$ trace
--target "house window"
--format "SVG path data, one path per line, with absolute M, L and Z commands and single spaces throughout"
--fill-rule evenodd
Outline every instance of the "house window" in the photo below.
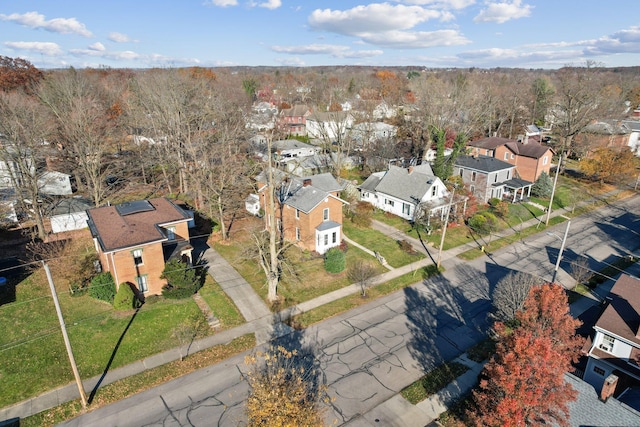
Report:
M 475 187 L 476 186 L 472 185 L 470 187 L 470 191 L 473 195 L 475 192 Z
M 604 334 L 600 343 L 599 348 L 610 353 L 613 351 L 614 344 L 615 340 L 612 336 Z
M 437 186 L 433 186 L 432 189 L 432 194 L 431 192 L 432 197 L 435 197 L 437 193 Z
M 296 219 L 299 219 L 300 217 L 300 210 L 298 209 L 296 209 L 296 211 L 295 215 Z
M 494 183 L 497 183 L 498 181 L 498 176 L 497 172 L 494 176 Z
M 548 156 L 544 156 L 543 159 L 543 165 L 546 165 L 548 162 Z
M 508 180 L 510 179 L 511 171 L 512 170 L 508 170 L 507 173 L 507 180 Z
M 410 215 L 410 204 L 404 203 L 403 204 L 403 208 L 402 210 L 403 214 Z
M 513 152 L 511 155 L 511 159 L 514 159 L 514 155 Z
M 298 227 L 297 226 L 295 230 L 296 236 L 296 240 L 301 240 L 300 235 L 300 228 Z
M 131 252 L 134 260 L 134 263 L 136 266 L 141 265 L 143 264 L 142 253 L 142 249 L 137 249 Z
M 394 201 L 390 200 L 388 200 L 387 198 L 386 203 L 392 207 L 394 206 Z
M 509 153 L 507 152 L 505 152 L 504 156 L 504 160 L 508 160 L 509 158 Z
M 176 228 L 175 226 L 171 226 L 166 228 L 167 236 L 168 239 L 171 240 L 175 240 L 175 236 Z
M 472 173 L 471 180 L 473 182 L 477 181 L 476 180 L 477 174 L 474 170 Z
M 604 376 L 605 374 L 605 370 L 597 366 L 594 366 L 593 371 L 597 374 L 601 376 Z
M 328 244 L 328 236 L 329 238 L 328 234 L 325 234 L 324 237 L 324 245 L 327 246 Z
M 329 208 L 325 208 L 324 210 L 323 208 L 323 221 L 325 221 L 329 220 Z
M 142 275 L 137 277 L 137 279 L 138 289 L 142 292 L 148 292 L 148 276 L 146 275 Z
M 332 234 L 332 242 L 334 245 L 337 241 L 337 234 L 338 233 L 334 232 Z

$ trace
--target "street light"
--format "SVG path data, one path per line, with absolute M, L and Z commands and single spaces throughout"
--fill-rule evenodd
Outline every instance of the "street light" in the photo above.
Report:
M 552 283 L 555 283 L 556 278 L 557 274 L 560 264 L 563 252 L 565 247 L 566 241 L 571 223 L 570 219 L 569 221 L 568 219 L 567 223 L 559 252 L 555 266 L 553 275 L 552 279 Z M 547 234 L 555 237 L 559 239 L 560 239 L 560 237 L 553 233 L 549 232 L 547 232 Z

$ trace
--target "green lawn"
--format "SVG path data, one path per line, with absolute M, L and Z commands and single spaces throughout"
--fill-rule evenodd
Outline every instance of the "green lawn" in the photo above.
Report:
M 387 271 L 374 257 L 351 245 L 346 252 L 346 269 L 342 273 L 330 274 L 325 271 L 323 258 L 307 251 L 303 251 L 295 247 L 289 248 L 287 255 L 291 269 L 285 267 L 283 277 L 278 286 L 278 294 L 283 300 L 273 309 L 280 309 L 300 303 L 349 285 L 350 283 L 347 277 L 347 269 L 357 260 L 363 260 L 369 262 L 375 269 L 376 275 Z M 266 300 L 267 290 L 265 276 L 261 268 L 253 261 L 246 258 L 243 254 L 245 246 L 251 243 L 236 234 L 236 240 L 215 244 L 215 248 L 250 284 L 260 297 Z
M 363 246 L 371 250 L 379 252 L 385 258 L 389 265 L 395 268 L 414 262 L 425 257 L 421 252 L 410 254 L 400 249 L 398 242 L 378 231 L 370 228 L 360 228 L 355 226 L 349 221 L 343 222 L 343 229 L 346 236 Z
M 158 299 L 154 302 L 143 305 L 135 317 L 133 311 L 123 313 L 115 312 L 109 304 L 94 299 L 87 295 L 72 296 L 63 289 L 58 289 L 60 303 L 80 375 L 85 378 L 101 374 L 107 365 L 121 336 L 121 341 L 112 361 L 111 369 L 124 365 L 181 344 L 172 334 L 179 325 L 189 325 L 202 314 L 192 299 L 178 300 Z M 0 365 L 0 376 L 2 383 L 0 390 L 0 406 L 7 406 L 69 382 L 73 379 L 53 303 L 43 271 L 37 271 L 20 283 L 16 289 L 16 301 L 0 306 L 0 323 L 5 326 L 0 337 L 0 354 L 3 361 Z M 239 316 L 234 306 L 227 301 L 221 300 L 213 305 L 224 326 L 237 325 Z M 221 292 L 215 283 L 207 283 L 203 289 L 212 293 Z M 209 334 L 214 332 L 206 329 L 203 334 Z M 122 335 L 130 321 L 130 327 Z
M 448 385 L 452 381 L 470 369 L 468 367 L 457 362 L 449 362 L 438 366 L 423 377 L 401 391 L 401 395 L 411 403 L 415 405 L 437 392 Z

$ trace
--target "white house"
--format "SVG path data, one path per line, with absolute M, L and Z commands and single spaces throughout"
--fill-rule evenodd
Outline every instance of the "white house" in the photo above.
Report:
M 362 122 L 352 126 L 351 132 L 351 136 L 358 146 L 362 148 L 368 146 L 376 141 L 389 139 L 395 137 L 397 133 L 397 127 L 383 122 Z
M 607 306 L 602 312 L 594 327 L 595 331 L 588 354 L 588 360 L 584 375 L 584 380 L 593 386 L 600 395 L 607 397 L 612 394 L 616 398 L 629 387 L 640 384 L 640 280 L 626 274 L 622 274 L 615 283 L 606 299 Z
M 350 113 L 343 111 L 337 111 L 335 112 L 315 112 L 306 118 L 306 124 L 307 136 L 313 139 L 321 139 L 327 141 L 334 141 L 343 140 L 352 127 L 354 122 L 354 118 Z
M 312 156 L 318 152 L 319 148 L 294 139 L 289 139 L 285 140 L 272 141 L 272 146 L 278 155 L 279 158 L 284 158 L 305 157 Z
M 447 197 L 448 192 L 444 184 L 438 177 L 434 176 L 428 163 L 406 169 L 391 165 L 387 171 L 371 174 L 359 188 L 361 200 L 368 202 L 380 209 L 408 220 L 413 220 L 417 209 L 427 203 L 430 207 L 430 215 L 444 211 L 448 203 Z

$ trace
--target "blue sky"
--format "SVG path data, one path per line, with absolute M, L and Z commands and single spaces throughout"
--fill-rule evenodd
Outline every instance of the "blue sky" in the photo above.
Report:
M 499 67 L 558 68 L 568 64 L 579 65 L 591 60 L 609 67 L 640 65 L 640 0 L 390 0 L 382 2 L 339 0 L 115 0 L 56 0 L 0 0 L 0 55 L 25 58 L 38 67 L 129 67 L 133 68 L 199 66 L 297 66 L 336 65 L 454 67 Z

